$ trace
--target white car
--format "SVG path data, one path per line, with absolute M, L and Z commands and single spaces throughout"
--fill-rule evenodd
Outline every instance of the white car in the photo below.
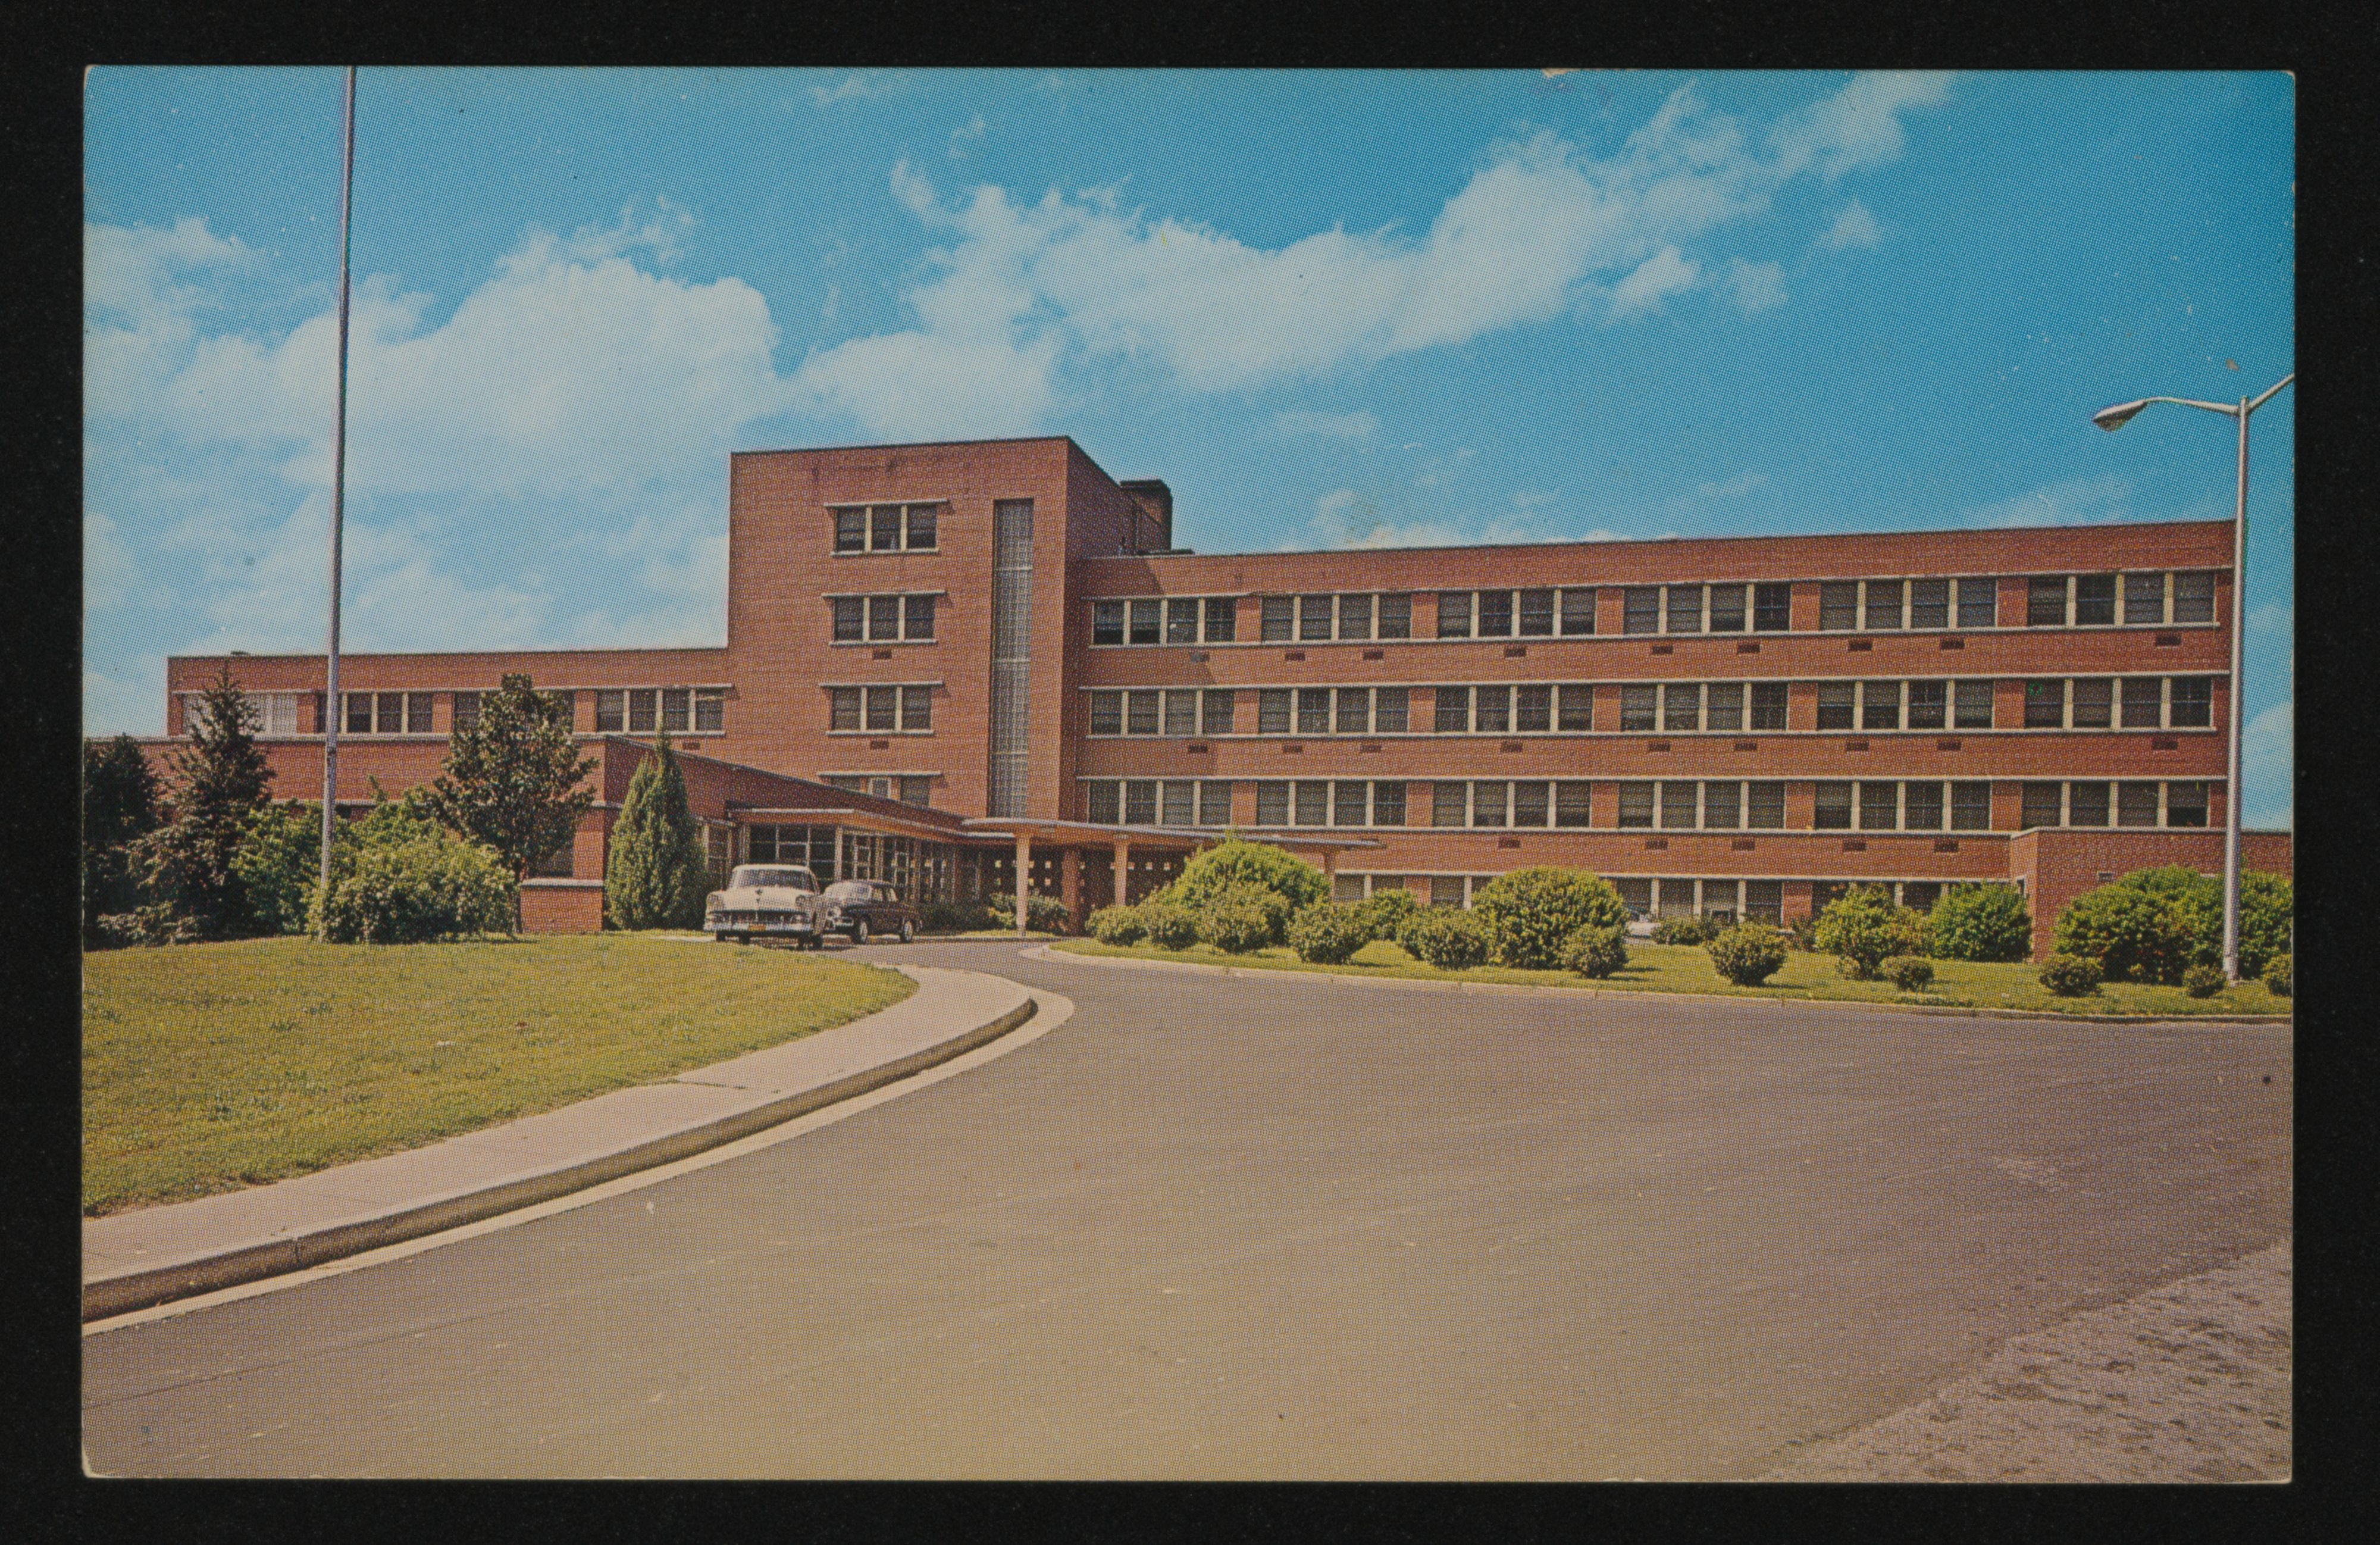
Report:
M 797 865 L 753 864 L 735 868 L 726 889 L 708 894 L 704 929 L 718 942 L 749 942 L 755 938 L 785 938 L 803 947 L 820 948 L 821 889 L 810 869 Z

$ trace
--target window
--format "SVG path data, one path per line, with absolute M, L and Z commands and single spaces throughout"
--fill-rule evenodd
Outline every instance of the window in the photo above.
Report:
M 896 595 L 878 595 L 867 597 L 868 615 L 868 638 L 869 641 L 894 641 L 900 638 L 903 610 L 902 598 Z
M 830 687 L 828 691 L 830 705 L 830 730 L 834 731 L 857 731 L 861 726 L 861 689 L 857 687 Z
M 898 778 L 898 799 L 904 803 L 922 807 L 930 805 L 931 776 L 907 775 Z
M 1133 690 L 1125 693 L 1126 733 L 1135 736 L 1154 735 L 1159 732 L 1160 723 L 1160 697 L 1156 690 Z
M 903 638 L 908 641 L 929 641 L 934 638 L 936 598 L 931 592 L 904 595 Z
M 1372 636 L 1374 596 L 1367 594 L 1344 594 L 1338 597 L 1338 638 L 1346 640 L 1368 640 Z
M 1791 627 L 1791 585 L 1786 583 L 1766 583 L 1754 586 L 1754 631 L 1785 631 Z
M 930 505 L 914 505 L 908 507 L 905 545 L 908 550 L 932 550 L 938 547 L 938 507 Z
M 834 523 L 834 552 L 932 551 L 938 546 L 938 504 L 901 505 L 837 507 L 830 511 Z
M 1565 636 L 1590 635 L 1595 631 L 1596 590 L 1588 589 L 1565 589 L 1560 591 L 1560 632 Z
M 865 551 L 867 543 L 866 512 L 863 508 L 833 511 L 835 527 L 834 552 Z
M 2120 681 L 2120 723 L 2125 728 L 2156 728 L 2161 724 L 2163 680 L 2155 677 L 2126 677 Z
M 2112 725 L 2114 684 L 2109 678 L 2079 678 L 2071 681 L 2071 725 L 2077 728 L 2105 728 Z
M 1404 734 L 1408 728 L 1409 689 L 1402 687 L 1375 688 L 1374 693 L 1374 732 L 1378 734 Z
M 1951 829 L 1956 830 L 1989 830 L 1991 823 L 1990 783 L 1984 781 L 1960 781 L 1951 784 Z
M 2106 782 L 2074 782 L 2069 785 L 2067 821 L 2070 825 L 2080 827 L 2105 827 L 2109 823 L 2111 785 Z
M 1468 784 L 1457 781 L 1445 781 L 1432 784 L 1432 825 L 1438 827 L 1461 827 L 1468 824 Z
M 686 688 L 660 688 L 661 709 L 660 726 L 662 731 L 670 733 L 684 733 L 691 727 L 691 693 Z
M 1585 827 L 1590 823 L 1590 783 L 1581 780 L 1567 780 L 1555 783 L 1553 806 L 1554 824 L 1560 827 Z
M 1943 828 L 1945 810 L 1942 784 L 1936 782 L 1908 782 L 1903 788 L 1902 825 L 1907 829 L 1924 831 L 1937 831 Z
M 1168 826 L 1187 826 L 1195 823 L 1196 803 L 1196 785 L 1187 780 L 1167 780 L 1160 786 L 1160 820 Z
M 1957 626 L 1961 628 L 1984 628 L 1996 627 L 1998 579 L 1991 578 L 1961 578 L 1957 582 Z
M 2064 627 L 2067 621 L 2068 576 L 2031 577 L 2027 588 L 2027 627 Z
M 2208 785 L 2203 781 L 2168 783 L 2166 786 L 2166 822 L 2170 827 L 2205 827 L 2208 823 Z
M 2076 576 L 2074 600 L 2074 623 L 2078 626 L 2108 626 L 2114 624 L 2118 578 L 2114 573 Z
M 1405 784 L 1396 781 L 1380 781 L 1373 784 L 1373 824 L 1377 826 L 1402 826 L 1405 820 Z
M 1987 679 L 1959 681 L 1954 687 L 1954 711 L 1953 728 L 1992 728 L 1994 722 L 1995 683 Z
M 1328 641 L 1332 636 L 1333 620 L 1332 616 L 1333 598 L 1327 594 L 1310 594 L 1298 597 L 1298 641 Z
M 1703 632 L 1704 588 L 1698 585 L 1671 585 L 1667 587 L 1667 631 L 1676 634 Z
M 1472 636 L 1472 593 L 1467 591 L 1439 591 L 1437 598 L 1437 638 L 1467 638 Z
M 864 725 L 868 731 L 890 731 L 895 728 L 898 716 L 899 688 L 892 687 L 870 687 L 864 689 Z
M 1158 813 L 1156 783 L 1151 780 L 1128 780 L 1123 785 L 1123 814 L 1126 824 L 1140 825 L 1155 824 Z
M 1093 736 L 1113 736 L 1123 734 L 1123 714 L 1122 693 L 1115 690 L 1094 690 L 1089 695 L 1089 734 Z
M 1620 727 L 1622 732 L 1651 731 L 1656 728 L 1658 710 L 1658 687 L 1651 686 L 1623 686 L 1621 690 Z
M 1771 926 L 1782 925 L 1782 881 L 1746 880 L 1743 883 L 1743 909 L 1746 919 L 1767 923 Z
M 1109 780 L 1095 780 L 1087 785 L 1086 821 L 1099 824 L 1115 824 L 1121 821 L 1121 806 L 1118 784 Z
M 1202 642 L 1232 642 L 1235 638 L 1236 599 L 1232 597 L 1206 597 L 1202 603 Z
M 1865 582 L 1864 626 L 1870 630 L 1900 629 L 1903 620 L 1903 586 L 1900 580 L 1870 580 Z
M 865 639 L 866 598 L 857 596 L 831 597 L 832 624 L 832 638 L 834 642 L 860 641 Z
M 1371 715 L 1371 690 L 1364 687 L 1341 687 L 1334 690 L 1333 730 L 1338 735 L 1364 735 L 1369 733 Z
M 693 690 L 693 730 L 698 733 L 714 733 L 723 731 L 723 713 L 726 690 L 720 687 L 698 687 Z
M 1560 685 L 1557 689 L 1557 729 L 1566 733 L 1586 732 L 1591 728 L 1592 688 L 1585 685 Z
M 1200 706 L 1198 733 L 1204 736 L 1220 736 L 1233 734 L 1234 724 L 1235 693 L 1230 687 L 1203 690 L 1199 696 Z
M 1858 825 L 1861 830 L 1895 830 L 1898 825 L 1898 784 L 1890 781 L 1863 781 L 1858 785 Z
M 1513 592 L 1507 590 L 1482 590 L 1476 595 L 1476 634 L 1483 638 L 1500 638 L 1512 636 L 1513 628 Z
M 1709 588 L 1708 630 L 1714 632 L 1740 632 L 1744 630 L 1746 618 L 1746 587 L 1742 585 L 1717 585 Z
M 1434 730 L 1438 733 L 1466 733 L 1470 728 L 1469 713 L 1470 689 L 1463 687 L 1439 687 L 1435 689 Z
M 1124 603 L 1119 600 L 1102 600 L 1094 602 L 1091 642 L 1095 645 L 1122 645 L 1124 641 Z
M 1741 820 L 1741 785 L 1733 781 L 1714 781 L 1704 784 L 1703 792 L 1703 825 L 1707 828 L 1725 830 L 1739 827 Z
M 434 694 L 426 692 L 344 693 L 346 707 L 341 733 L 358 735 L 430 734 Z M 272 702 L 270 712 L 260 712 L 262 734 L 295 734 L 296 694 L 249 695 L 252 701 Z
M 1289 784 L 1279 781 L 1260 781 L 1257 785 L 1256 824 L 1280 826 L 1288 824 L 1289 800 Z
M 453 708 L 453 726 L 459 730 L 476 727 L 479 722 L 481 703 L 481 693 L 475 691 L 458 691 L 454 694 Z
M 1258 721 L 1257 733 L 1261 735 L 1286 735 L 1291 731 L 1292 694 L 1287 688 L 1263 688 L 1258 692 Z
M 1646 586 L 1623 588 L 1623 634 L 1649 634 L 1658 632 L 1661 593 L 1658 587 Z
M 1746 826 L 1752 829 L 1782 829 L 1785 821 L 1785 789 L 1782 781 L 1761 781 L 1746 784 Z
M 2029 782 L 2022 784 L 2022 806 L 2019 824 L 2021 829 L 2058 826 L 2062 824 L 2062 785 L 2055 782 Z
M 1152 645 L 1160 642 L 1161 635 L 1161 608 L 1160 600 L 1153 598 L 1133 599 L 1128 603 L 1128 641 L 1135 645 Z
M 2164 572 L 2136 573 L 2123 575 L 2123 620 L 2129 625 L 2158 625 L 2165 621 L 2167 578 Z
M 1941 629 L 1949 627 L 1950 581 L 1941 578 L 1913 580 L 1910 588 L 1909 627 L 1913 629 Z
M 1554 633 L 1555 590 L 1548 589 L 1521 590 L 1518 594 L 1518 635 L 1525 637 L 1548 636 Z
M 535 861 L 528 871 L 530 878 L 570 878 L 574 875 L 575 840 L 566 837 L 556 847 Z
M 1662 726 L 1665 731 L 1692 733 L 1699 729 L 1700 720 L 1701 688 L 1699 684 L 1666 684 L 1661 688 L 1663 702 Z
M 1651 879 L 1641 877 L 1619 877 L 1611 881 L 1633 917 L 1641 918 L 1650 915 L 1653 906 Z
M 1382 594 L 1378 601 L 1376 632 L 1379 639 L 1402 639 L 1411 637 L 1411 595 L 1404 593 Z
M 2065 686 L 2064 679 L 2027 680 L 2024 685 L 2024 728 L 2057 728 L 2064 726 Z
M 1782 682 L 1763 682 L 1751 684 L 1751 710 L 1749 728 L 1755 731 L 1783 731 L 1787 724 L 1788 686 Z
M 1626 781 L 1619 784 L 1618 826 L 1621 828 L 1649 828 L 1654 824 L 1655 785 L 1652 782 Z
M 1859 584 L 1855 581 L 1828 581 L 1820 586 L 1820 629 L 1825 630 L 1851 629 L 1856 626 Z
M 1815 796 L 1813 825 L 1817 829 L 1849 829 L 1852 824 L 1852 785 L 1848 782 L 1821 782 L 1815 785 Z
M 1261 599 L 1259 632 L 1260 641 L 1288 641 L 1293 635 L 1294 598 L 1287 596 L 1266 596 Z
M 1198 784 L 1196 824 L 1203 826 L 1217 826 L 1229 825 L 1231 819 L 1232 783 L 1228 780 L 1202 780 Z
M 2207 727 L 2211 725 L 2212 694 L 2212 678 L 2205 676 L 2171 677 L 2168 721 L 2172 727 Z
M 1166 644 L 1191 644 L 1198 641 L 1200 603 L 1198 598 L 1169 598 L 1164 604 L 1164 637 Z
M 1507 809 L 1510 786 L 1503 781 L 1478 781 L 1472 784 L 1472 825 L 1481 827 L 1501 827 L 1508 824 Z
M 1512 688 L 1508 686 L 1483 686 L 1475 688 L 1475 700 L 1474 728 L 1477 733 L 1501 735 L 1511 732 Z
M 1912 730 L 1946 728 L 1948 721 L 1949 683 L 1937 681 L 1915 681 L 1908 684 L 1908 727 Z
M 1868 681 L 1861 684 L 1861 729 L 1895 731 L 1900 728 L 1901 687 L 1898 681 Z
M 1330 690 L 1327 688 L 1296 688 L 1297 723 L 1296 733 L 1302 736 L 1324 736 L 1330 733 Z
M 2159 785 L 2153 782 L 2123 782 L 2117 785 L 2117 824 L 2123 827 L 2153 827 L 2158 824 L 2159 804 Z
M 1820 730 L 1847 730 L 1854 728 L 1855 684 L 1847 682 L 1821 682 L 1818 686 L 1816 727 Z
M 2177 624 L 2210 622 L 2214 620 L 2215 589 L 2216 575 L 2211 572 L 2177 573 L 2173 578 L 2174 591 L 2171 621 Z
M 1515 689 L 1513 729 L 1518 733 L 1543 733 L 1550 730 L 1553 687 L 1543 685 L 1524 685 Z
M 1194 689 L 1174 689 L 1164 692 L 1163 713 L 1163 733 L 1170 736 L 1187 737 L 1197 734 L 1198 694 Z
M 1692 829 L 1697 824 L 1697 785 L 1692 781 L 1664 781 L 1659 785 L 1659 825 L 1667 829 Z
M 1517 827 L 1543 828 L 1547 823 L 1548 806 L 1548 784 L 1541 781 L 1523 781 L 1512 784 L 1512 824 Z

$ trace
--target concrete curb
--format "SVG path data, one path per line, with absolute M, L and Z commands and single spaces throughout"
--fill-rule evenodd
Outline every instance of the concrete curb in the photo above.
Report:
M 1621 990 L 1478 981 L 1449 981 L 1363 976 L 1331 970 L 1294 970 L 1054 951 L 1047 944 L 1019 953 L 1028 958 L 1087 963 L 1101 966 L 1216 974 L 1231 977 L 1305 980 L 1426 991 L 1591 998 L 1790 1004 L 1817 1008 L 1846 1008 L 1935 1017 L 1985 1018 L 2139 1026 L 2166 1025 L 2292 1026 L 2293 1016 L 2173 1016 L 2070 1014 L 2048 1011 L 1893 1004 L 1859 1000 L 1796 998 L 1749 998 L 1742 995 L 1648 990 Z
M 1034 998 L 1022 985 L 990 977 L 1012 990 L 1017 1001 L 990 1018 L 917 1050 L 800 1089 L 771 1093 L 725 1113 L 643 1133 L 612 1145 L 492 1184 L 468 1186 L 358 1216 L 280 1235 L 204 1248 L 158 1265 L 84 1281 L 80 1320 L 89 1322 L 289 1272 L 480 1221 L 686 1158 L 879 1089 L 985 1045 L 1026 1023 L 1038 1010 Z M 788 1044 L 802 1045 L 866 1028 L 916 1002 L 915 994 L 903 1004 Z M 701 1082 L 705 1068 L 663 1082 Z

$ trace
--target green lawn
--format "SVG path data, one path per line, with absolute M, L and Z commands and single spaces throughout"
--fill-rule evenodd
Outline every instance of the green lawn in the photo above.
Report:
M 84 958 L 82 1207 L 88 1216 L 261 1184 L 422 1144 L 785 1041 L 872 1013 L 909 995 L 916 984 L 895 972 L 776 949 L 728 947 L 635 935 L 600 934 L 400 946 L 339 946 L 286 939 L 90 953 Z
M 2092 997 L 2057 999 L 2038 984 L 2034 965 L 1936 961 L 1937 983 L 1923 998 L 1902 998 L 1888 981 L 1852 981 L 1841 977 L 1832 957 L 1798 952 L 1761 988 L 1736 987 L 1718 976 L 1702 947 L 1629 942 L 1630 964 L 1613 978 L 1594 982 L 1566 971 L 1486 967 L 1446 972 L 1424 965 L 1393 943 L 1369 943 L 1344 967 L 1323 967 L 1302 962 L 1286 947 L 1276 946 L 1255 954 L 1233 956 L 1204 944 L 1175 952 L 1148 945 L 1112 947 L 1087 938 L 1071 938 L 1053 947 L 1071 953 L 1220 964 L 1293 971 L 1334 971 L 1363 977 L 1524 983 L 1584 988 L 1725 994 L 1750 997 L 1900 1003 L 2081 1013 L 2175 1016 L 2216 1014 L 2286 1014 L 2290 1004 L 2258 983 L 2243 983 L 2208 999 L 2192 999 L 2179 988 L 2110 982 Z

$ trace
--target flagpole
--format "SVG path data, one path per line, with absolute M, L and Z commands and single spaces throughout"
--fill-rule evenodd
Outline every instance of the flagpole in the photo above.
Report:
M 322 707 L 323 781 L 318 896 L 327 899 L 331 882 L 334 839 L 336 827 L 336 781 L 337 738 L 342 709 L 339 683 L 343 541 L 344 465 L 346 411 L 349 313 L 349 272 L 356 68 L 350 65 L 346 71 L 340 234 L 340 268 L 337 315 L 336 408 L 334 432 L 334 471 L 330 518 L 326 690 Z

